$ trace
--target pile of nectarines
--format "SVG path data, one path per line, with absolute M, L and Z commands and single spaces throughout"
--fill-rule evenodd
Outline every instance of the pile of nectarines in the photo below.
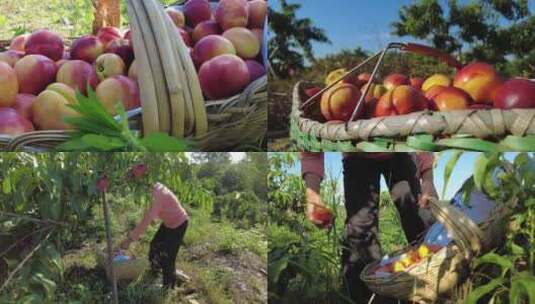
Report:
M 71 128 L 63 119 L 78 115 L 68 105 L 76 102 L 76 91 L 87 95 L 87 87 L 91 86 L 100 101 L 111 114 L 115 114 L 115 104 L 120 101 L 128 111 L 141 106 L 138 79 L 138 66 L 135 59 L 131 32 L 113 27 L 104 27 L 95 35 L 85 35 L 75 40 L 69 49 L 61 36 L 47 29 L 39 29 L 30 34 L 19 35 L 13 39 L 8 50 L 0 53 L 0 133 L 14 136 L 35 130 L 62 130 Z M 189 48 L 192 59 L 198 70 L 199 78 L 204 95 L 210 99 L 226 98 L 239 93 L 252 82 L 265 74 L 260 53 L 263 37 L 263 29 L 267 14 L 267 2 L 263 0 L 220 0 L 213 12 L 209 0 L 188 0 L 181 9 L 170 7 L 165 11 L 177 28 L 177 39 L 182 39 Z
M 376 81 L 372 83 L 364 99 L 365 104 L 357 114 L 355 119 L 366 119 L 370 118 L 397 115 L 402 115 L 423 110 L 446 111 L 470 109 L 490 109 L 535 108 L 535 82 L 525 79 L 518 79 L 504 80 L 498 73 L 493 66 L 480 62 L 474 62 L 460 69 L 453 77 L 445 74 L 436 74 L 424 79 L 416 77 L 412 78 L 402 74 L 394 73 L 387 76 L 382 83 Z M 331 88 L 322 94 L 320 107 L 323 117 L 328 121 L 348 121 L 359 100 L 366 89 L 370 74 L 361 74 L 356 76 L 352 75 L 337 83 Z M 325 85 L 331 85 L 345 73 L 346 69 L 338 69 L 330 73 L 325 80 Z
M 0 53 L 0 122 L 0 134 L 17 135 L 35 130 L 62 130 L 71 128 L 63 119 L 79 115 L 67 105 L 76 103 L 76 91 L 86 95 L 88 86 L 95 90 L 100 100 L 111 114 L 115 113 L 115 102 L 121 102 L 129 110 L 140 106 L 139 90 L 135 74 L 129 72 L 130 78 L 125 76 L 133 67 L 134 54 L 132 45 L 119 29 L 112 27 L 103 27 L 96 36 L 87 35 L 75 40 L 70 48 L 67 48 L 63 40 L 57 33 L 44 29 L 37 30 L 30 34 L 17 36 L 12 40 L 9 50 Z
M 178 28 L 186 44 L 191 48 L 190 53 L 197 69 L 203 93 L 209 99 L 221 99 L 233 96 L 243 91 L 250 83 L 264 75 L 266 72 L 261 59 L 261 50 L 263 39 L 263 29 L 267 14 L 267 2 L 263 0 L 220 0 L 213 12 L 208 0 L 188 0 L 181 11 L 170 7 L 167 11 Z
M 407 271 L 422 261 L 427 259 L 443 248 L 437 245 L 423 243 L 416 248 L 412 248 L 401 254 L 397 256 L 388 258 L 389 257 L 385 257 L 375 268 L 371 269 L 371 273 L 379 274 L 383 274 L 403 272 Z

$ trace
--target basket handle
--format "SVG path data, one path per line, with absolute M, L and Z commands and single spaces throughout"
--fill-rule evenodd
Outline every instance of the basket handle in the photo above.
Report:
M 421 55 L 435 58 L 445 63 L 449 66 L 454 67 L 458 69 L 462 69 L 462 64 L 457 60 L 449 54 L 438 49 L 424 45 L 420 44 L 412 43 L 405 43 L 401 48 L 401 50 Z
M 429 207 L 431 212 L 438 222 L 444 225 L 449 234 L 451 234 L 454 240 L 465 253 L 468 258 L 479 253 L 482 247 L 482 241 L 484 238 L 484 233 L 476 224 L 448 201 L 443 201 L 433 198 L 429 199 Z

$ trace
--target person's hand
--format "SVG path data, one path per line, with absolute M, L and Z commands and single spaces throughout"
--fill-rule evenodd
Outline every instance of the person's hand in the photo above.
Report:
M 331 210 L 322 202 L 319 194 L 311 189 L 307 189 L 306 194 L 307 203 L 306 210 L 307 218 L 314 224 L 319 228 L 324 229 L 330 229 L 334 222 L 334 216 Z

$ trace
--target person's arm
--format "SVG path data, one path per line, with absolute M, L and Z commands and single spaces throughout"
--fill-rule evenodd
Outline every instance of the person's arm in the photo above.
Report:
M 157 216 L 158 216 L 160 205 L 159 201 L 154 199 L 151 207 L 144 215 L 142 219 L 134 229 L 129 233 L 128 232 L 127 238 L 122 241 L 119 248 L 127 250 L 131 243 L 137 241 L 141 235 L 145 232 L 148 227 Z
M 320 187 L 324 174 L 324 157 L 323 153 L 301 152 L 301 169 L 306 188 L 306 198 L 307 202 L 306 211 L 308 219 L 313 222 L 317 226 L 323 228 L 329 228 L 332 224 L 333 217 L 331 212 L 321 200 L 320 191 Z
M 438 199 L 438 195 L 434 183 L 434 178 L 433 171 L 434 157 L 433 153 L 429 152 L 420 152 L 416 154 L 416 160 L 420 178 L 421 186 L 421 194 L 419 198 L 418 203 L 421 207 L 426 208 L 428 205 L 428 200 L 433 197 Z

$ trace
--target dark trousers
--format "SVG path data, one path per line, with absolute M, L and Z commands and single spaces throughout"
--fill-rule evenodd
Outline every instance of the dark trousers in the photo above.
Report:
M 149 259 L 152 273 L 156 273 L 161 270 L 163 275 L 163 285 L 167 288 L 175 288 L 177 279 L 175 264 L 178 251 L 188 226 L 188 220 L 178 227 L 173 229 L 168 228 L 161 224 L 157 232 L 153 238 L 150 244 Z
M 411 155 L 406 153 L 397 153 L 389 159 L 370 159 L 358 154 L 344 158 L 344 175 L 345 205 L 347 214 L 346 223 L 346 235 L 343 242 L 342 259 L 342 269 L 347 289 L 352 299 L 358 303 L 367 303 L 372 294 L 365 284 L 360 279 L 360 274 L 366 264 L 381 259 L 381 252 L 378 235 L 378 217 L 380 190 L 380 176 L 384 176 L 392 198 L 400 215 L 402 227 L 409 242 L 415 241 L 425 229 L 424 221 L 420 215 L 417 200 L 421 190 L 419 178 L 415 162 Z M 374 303 L 390 303 L 390 299 L 381 299 L 376 297 Z

